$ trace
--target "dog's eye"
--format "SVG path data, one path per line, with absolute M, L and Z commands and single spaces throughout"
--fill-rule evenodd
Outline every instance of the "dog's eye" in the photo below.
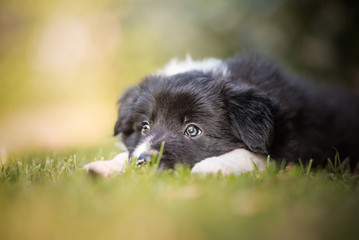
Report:
M 150 129 L 150 125 L 147 123 L 143 123 L 142 129 L 141 130 L 142 135 L 143 134 L 147 133 Z
M 185 135 L 189 136 L 190 137 L 196 137 L 200 135 L 202 131 L 195 125 L 191 124 L 192 125 L 188 125 L 186 130 L 185 131 Z

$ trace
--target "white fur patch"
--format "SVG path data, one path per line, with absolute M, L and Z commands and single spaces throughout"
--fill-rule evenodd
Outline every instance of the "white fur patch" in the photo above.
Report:
M 207 73 L 209 72 L 218 73 L 225 75 L 227 74 L 227 68 L 225 64 L 224 64 L 222 60 L 214 58 L 208 58 L 201 61 L 195 61 L 188 55 L 187 55 L 185 60 L 181 61 L 176 58 L 170 60 L 168 64 L 162 69 L 158 71 L 158 74 L 162 75 L 169 76 L 189 71 L 201 71 Z
M 138 145 L 132 154 L 131 158 L 138 158 L 141 154 L 149 151 L 150 149 L 151 144 L 150 143 L 152 139 L 152 137 L 150 136 L 146 138 L 145 138 L 143 142 Z
M 217 157 L 212 157 L 205 159 L 198 163 L 193 166 L 191 173 L 194 174 L 206 174 L 217 175 L 220 170 L 223 176 L 227 176 L 231 174 L 239 175 L 246 172 L 253 171 L 254 167 L 252 161 L 254 162 L 259 170 L 264 170 L 266 165 L 266 158 L 264 155 L 253 153 L 247 150 L 243 149 L 236 149 L 232 151 Z
M 127 147 L 126 146 L 122 141 L 119 141 L 115 143 L 115 147 L 116 146 L 123 150 L 128 151 Z M 120 137 L 122 138 L 121 134 Z
M 112 160 L 102 161 L 95 161 L 87 164 L 82 168 L 85 170 L 93 174 L 98 175 L 109 178 L 110 177 L 114 175 L 115 173 L 124 172 L 128 161 L 128 154 L 126 151 L 115 156 Z

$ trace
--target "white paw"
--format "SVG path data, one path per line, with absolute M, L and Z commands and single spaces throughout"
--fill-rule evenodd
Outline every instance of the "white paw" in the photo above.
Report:
M 114 175 L 115 173 L 124 172 L 128 161 L 128 154 L 126 151 L 115 156 L 112 160 L 102 161 L 95 161 L 87 164 L 82 168 L 85 170 L 93 174 L 102 176 L 108 178 Z
M 198 163 L 194 165 L 191 171 L 192 174 L 206 174 L 217 175 L 220 171 L 223 176 L 227 176 L 231 174 L 239 175 L 254 170 L 253 161 L 259 170 L 265 170 L 266 159 L 264 155 L 253 153 L 244 149 L 236 149 L 232 151 L 217 157 L 213 157 L 205 159 Z

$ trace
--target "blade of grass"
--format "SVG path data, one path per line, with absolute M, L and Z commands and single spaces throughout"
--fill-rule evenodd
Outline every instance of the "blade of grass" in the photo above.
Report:
M 327 159 L 329 164 L 330 165 L 332 170 L 335 175 L 337 175 L 337 170 L 330 158 Z
M 160 150 L 156 158 L 155 167 L 158 167 L 160 163 L 163 153 L 165 144 L 164 140 L 161 144 Z
M 299 160 L 301 171 L 302 169 L 303 174 L 305 174 L 305 169 L 301 159 L 299 157 L 298 161 Z
M 306 170 L 306 175 L 308 176 L 310 173 L 313 161 L 313 159 L 310 159 L 309 163 Z
M 251 157 L 250 159 L 253 165 L 254 170 L 257 172 L 259 172 L 259 170 L 256 164 Z
M 338 151 L 337 153 L 336 151 L 335 160 L 337 166 L 338 164 L 338 168 L 341 175 L 343 175 L 343 168 L 340 158 Z

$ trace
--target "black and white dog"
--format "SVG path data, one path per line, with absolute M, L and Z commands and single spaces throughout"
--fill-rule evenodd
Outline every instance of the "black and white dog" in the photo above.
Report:
M 296 162 L 299 158 L 303 160 L 313 159 L 313 163 L 318 165 L 327 164 L 327 158 L 334 159 L 335 153 L 339 153 L 342 159 L 349 157 L 352 168 L 359 161 L 359 97 L 340 89 L 330 89 L 314 85 L 287 75 L 270 62 L 264 59 L 242 56 L 223 61 L 216 59 L 206 59 L 202 61 L 194 61 L 189 57 L 184 61 L 172 60 L 166 67 L 155 74 L 147 76 L 140 84 L 128 90 L 121 99 L 114 135 L 120 135 L 128 152 L 120 154 L 114 160 L 94 162 L 86 165 L 85 169 L 107 176 L 116 171 L 123 171 L 129 158 L 137 158 L 139 163 L 157 153 L 162 142 L 166 142 L 160 164 L 161 168 L 172 168 L 178 163 L 184 163 L 191 167 L 193 173 L 210 173 L 215 174 L 220 171 L 224 174 L 239 174 L 253 170 L 253 161 L 259 169 L 264 169 L 267 154 L 273 159 L 289 162 Z

